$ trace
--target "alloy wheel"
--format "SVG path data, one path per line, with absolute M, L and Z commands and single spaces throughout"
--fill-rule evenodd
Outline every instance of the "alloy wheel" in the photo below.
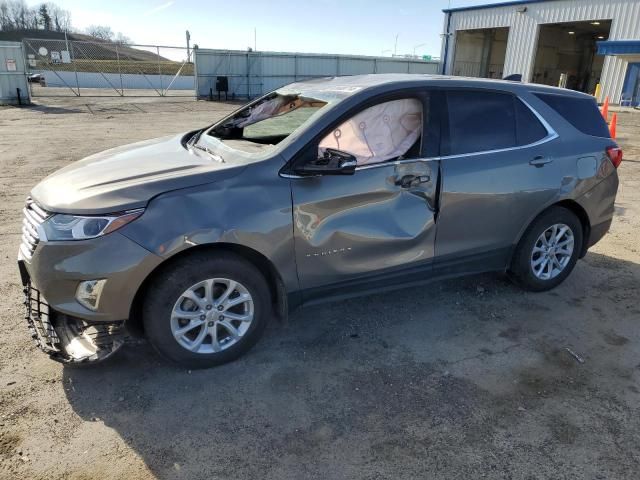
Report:
M 558 276 L 566 267 L 569 263 L 573 254 L 575 241 L 573 232 L 570 227 L 565 224 L 559 223 L 549 227 L 539 236 L 534 245 L 531 257 L 531 267 L 534 275 L 541 280 L 549 280 Z
M 182 293 L 173 308 L 171 316 L 171 331 L 178 344 L 189 351 L 200 354 L 207 354 L 216 353 L 226 349 L 237 343 L 247 332 L 254 318 L 254 301 L 248 289 L 239 282 L 224 278 L 213 278 L 196 283 Z

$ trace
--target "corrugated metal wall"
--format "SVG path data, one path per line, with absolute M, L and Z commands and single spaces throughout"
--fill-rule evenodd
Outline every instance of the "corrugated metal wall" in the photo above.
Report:
M 554 1 L 525 4 L 519 7 L 527 7 L 527 12 L 517 13 L 518 6 L 509 6 L 452 12 L 450 31 L 452 35 L 449 42 L 445 72 L 451 72 L 455 53 L 455 31 L 484 28 L 510 27 L 504 70 L 505 75 L 521 73 L 526 81 L 530 80 L 537 48 L 539 28 L 541 24 L 602 20 L 613 20 L 609 40 L 621 40 L 640 39 L 640 0 L 558 0 Z M 601 80 L 602 88 L 602 96 L 609 96 L 615 103 L 619 103 L 626 70 L 626 63 L 619 58 L 608 56 L 605 60 Z M 448 19 L 445 14 L 445 32 Z
M 208 96 L 211 88 L 215 96 L 215 84 L 217 76 L 229 76 L 229 93 L 242 98 L 259 96 L 289 83 L 310 78 L 377 73 L 420 73 L 433 74 L 438 73 L 438 62 L 399 58 L 314 54 L 266 52 L 259 52 L 195 49 L 195 58 L 198 96 L 203 97 Z
M 0 104 L 16 104 L 18 100 L 16 88 L 20 88 L 21 100 L 24 104 L 29 103 L 29 92 L 25 70 L 24 57 L 22 49 L 22 43 L 16 42 L 0 42 Z M 9 69 L 9 65 L 15 66 L 15 71 Z

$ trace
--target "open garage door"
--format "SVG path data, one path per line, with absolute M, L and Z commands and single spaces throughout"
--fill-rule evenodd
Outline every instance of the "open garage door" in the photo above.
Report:
M 465 30 L 456 31 L 456 38 L 453 75 L 460 76 L 502 79 L 509 31 L 509 27 L 500 28 Z
M 596 42 L 608 39 L 611 26 L 611 20 L 596 20 L 588 22 L 574 22 L 542 25 L 540 29 L 537 50 L 532 78 L 532 82 L 554 86 L 562 86 L 587 93 L 594 93 L 596 84 L 600 82 L 605 57 L 596 55 L 597 49 Z

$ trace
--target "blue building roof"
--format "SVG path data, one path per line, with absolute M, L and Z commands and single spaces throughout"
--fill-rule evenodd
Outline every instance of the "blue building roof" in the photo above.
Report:
M 508 6 L 513 6 L 554 1 L 556 0 L 515 0 L 511 1 L 500 2 L 491 4 L 483 4 L 474 6 L 460 7 L 447 9 L 443 9 L 443 12 L 447 13 L 452 12 L 456 12 L 476 10 Z
M 640 55 L 640 40 L 621 40 L 619 41 L 601 41 L 597 42 L 597 54 L 602 55 Z

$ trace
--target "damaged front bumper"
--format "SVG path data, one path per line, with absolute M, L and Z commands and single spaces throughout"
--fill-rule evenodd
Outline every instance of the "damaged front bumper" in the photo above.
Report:
M 124 324 L 130 315 L 135 297 L 143 281 L 162 260 L 117 231 L 98 238 L 80 241 L 55 241 L 37 240 L 28 245 L 23 242 L 18 253 L 18 265 L 24 291 L 25 315 L 31 334 L 39 347 L 55 360 L 69 364 L 94 363 L 107 359 L 121 348 L 127 335 Z M 79 286 L 93 280 L 101 280 L 100 289 L 93 305 L 81 301 Z
M 23 290 L 25 298 L 24 303 L 26 310 L 25 318 L 31 335 L 37 346 L 54 360 L 67 364 L 83 364 L 100 362 L 110 357 L 125 344 L 124 321 L 110 322 L 89 322 L 60 313 L 52 309 L 38 290 L 32 286 L 27 278 Z

